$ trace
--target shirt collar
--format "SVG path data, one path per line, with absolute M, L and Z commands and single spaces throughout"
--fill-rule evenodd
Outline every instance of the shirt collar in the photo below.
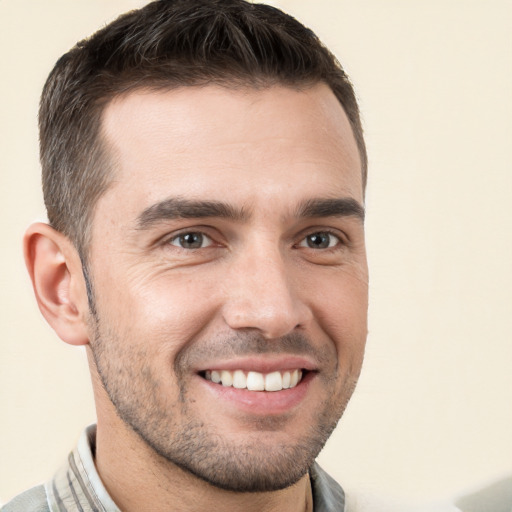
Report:
M 67 462 L 45 486 L 51 512 L 120 512 L 104 486 L 95 467 L 94 458 L 96 446 L 96 425 L 91 425 L 84 430 L 74 451 L 70 453 Z M 345 497 L 342 488 L 324 471 L 315 463 L 310 470 L 310 476 L 314 505 L 314 512 L 343 512 L 345 508 Z
M 45 484 L 46 491 L 51 512 L 120 512 L 105 488 L 97 472 L 94 462 L 96 431 L 96 425 L 91 425 L 84 430 L 75 449 L 71 452 L 65 465 L 61 467 L 50 481 Z
M 339 484 L 331 477 L 316 463 L 310 468 L 310 477 L 312 489 L 314 505 L 314 512 L 344 512 L 345 508 L 345 495 L 343 490 Z

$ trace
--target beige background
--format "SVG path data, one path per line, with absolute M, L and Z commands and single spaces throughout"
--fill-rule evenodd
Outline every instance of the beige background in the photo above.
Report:
M 368 193 L 368 241 L 371 276 L 370 333 L 365 367 L 357 392 L 343 420 L 321 456 L 321 463 L 349 489 L 364 489 L 423 499 L 452 494 L 512 472 L 512 204 L 512 2 L 505 0 L 284 0 L 275 2 L 311 26 L 335 52 L 351 76 L 361 99 L 370 156 L 370 183 Z M 84 353 L 59 341 L 39 316 L 21 259 L 21 235 L 31 220 L 44 217 L 39 184 L 36 121 L 38 94 L 54 61 L 75 42 L 121 12 L 145 2 L 130 0 L 0 0 L 0 164 L 1 224 L 0 311 L 0 501 L 48 477 L 72 447 L 84 425 L 95 420 Z

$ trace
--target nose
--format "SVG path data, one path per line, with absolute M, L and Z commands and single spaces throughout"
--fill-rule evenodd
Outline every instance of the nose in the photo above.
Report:
M 284 336 L 296 329 L 306 327 L 312 319 L 312 312 L 310 308 L 302 299 L 304 290 L 300 289 L 301 285 L 300 278 L 292 264 L 287 264 L 286 260 L 278 249 L 264 251 L 260 249 L 257 253 L 251 251 L 251 256 L 245 257 L 241 256 L 231 263 L 225 290 L 225 300 L 222 311 L 224 320 L 230 328 L 235 330 L 244 329 L 254 329 L 259 331 L 261 335 L 268 339 L 274 339 Z

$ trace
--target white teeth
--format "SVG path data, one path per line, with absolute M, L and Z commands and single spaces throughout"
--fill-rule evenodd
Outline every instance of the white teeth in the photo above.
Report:
M 247 377 L 247 389 L 251 391 L 261 391 L 265 390 L 265 383 L 263 374 L 257 372 L 249 371 Z
M 283 389 L 283 380 L 280 372 L 275 372 L 265 375 L 265 391 L 278 391 Z
M 233 382 L 233 376 L 231 372 L 225 370 L 221 372 L 221 379 L 222 385 L 228 387 L 232 386 Z
M 247 379 L 243 371 L 239 370 L 234 371 L 233 382 L 233 387 L 237 388 L 238 389 L 243 389 L 247 387 Z
M 205 379 L 226 387 L 233 387 L 239 389 L 247 389 L 250 391 L 268 391 L 272 392 L 295 387 L 302 380 L 302 370 L 296 369 L 295 370 L 281 372 L 277 371 L 265 374 L 259 372 L 251 371 L 245 373 L 241 370 L 237 370 L 233 372 L 226 370 L 207 370 L 204 374 Z

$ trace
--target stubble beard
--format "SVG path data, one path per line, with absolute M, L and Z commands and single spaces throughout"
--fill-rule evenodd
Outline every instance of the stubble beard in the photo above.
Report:
M 272 432 L 279 432 L 281 422 L 286 422 L 286 418 L 261 418 L 253 423 L 254 434 L 242 436 L 241 440 L 229 438 L 214 427 L 203 422 L 193 407 L 194 401 L 188 395 L 185 370 L 190 367 L 190 360 L 202 352 L 198 348 L 191 352 L 187 347 L 177 356 L 174 367 L 180 390 L 179 399 L 170 404 L 161 379 L 155 372 L 147 352 L 128 348 L 121 337 L 108 326 L 101 325 L 97 312 L 93 310 L 90 321 L 96 335 L 91 345 L 94 363 L 104 388 L 120 419 L 162 460 L 167 461 L 217 488 L 238 492 L 265 492 L 283 489 L 297 483 L 308 471 L 338 422 L 356 385 L 358 375 L 348 375 L 336 394 L 330 391 L 336 384 L 337 364 L 332 364 L 332 371 L 316 376 L 325 380 L 326 398 L 319 406 L 319 411 L 300 439 L 292 444 L 276 443 Z M 221 342 L 224 355 L 226 346 L 239 353 L 247 353 L 248 347 L 258 353 L 268 351 L 268 341 L 252 334 Z M 282 339 L 282 351 L 293 352 L 294 347 L 312 347 L 304 335 L 293 335 Z M 271 345 L 272 354 L 276 352 L 276 340 Z M 334 355 L 326 353 L 318 356 L 325 359 Z

